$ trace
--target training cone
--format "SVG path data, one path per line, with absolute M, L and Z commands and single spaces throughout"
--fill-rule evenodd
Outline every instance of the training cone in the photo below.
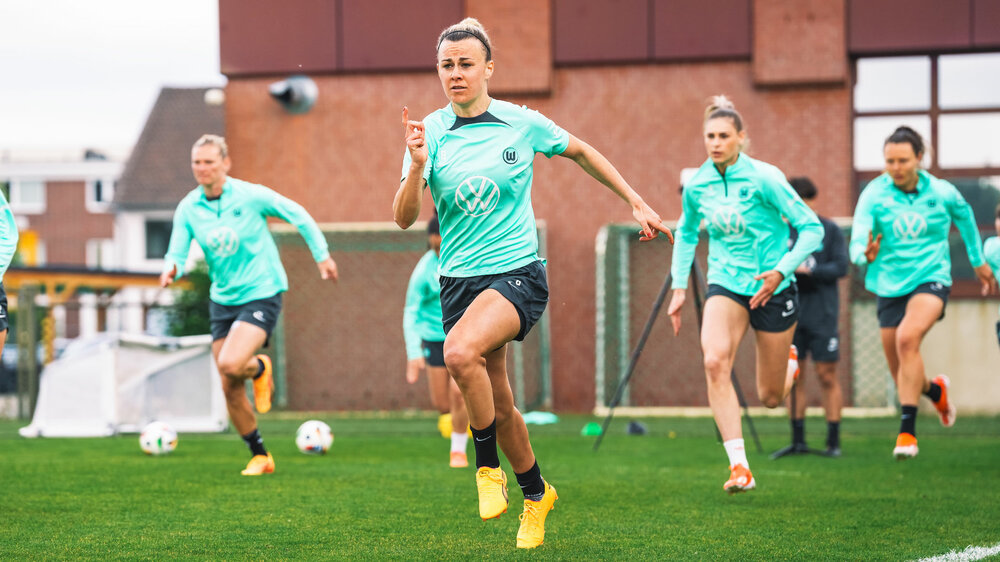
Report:
M 596 422 L 589 422 L 582 428 L 581 433 L 582 436 L 595 436 L 600 435 L 601 431 L 601 426 Z

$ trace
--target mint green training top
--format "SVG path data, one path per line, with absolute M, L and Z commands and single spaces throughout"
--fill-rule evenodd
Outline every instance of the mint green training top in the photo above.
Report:
M 166 268 L 177 267 L 177 278 L 182 275 L 192 239 L 196 240 L 204 252 L 211 279 L 210 299 L 217 303 L 231 306 L 271 297 L 288 289 L 288 281 L 274 241 L 267 227 L 267 217 L 277 217 L 295 226 L 303 237 L 317 263 L 329 258 L 328 246 L 318 226 L 302 206 L 264 186 L 229 177 L 224 184 L 221 197 L 209 201 L 200 185 L 182 199 L 175 212 L 169 247 L 165 258 Z
M 19 238 L 19 235 L 14 216 L 10 207 L 5 198 L 0 193 L 0 282 L 2 282 L 3 277 L 7 270 L 16 251 Z
M 753 278 L 767 271 L 776 270 L 785 276 L 774 293 L 782 291 L 794 281 L 793 270 L 822 245 L 824 229 L 814 212 L 804 203 L 787 181 L 783 173 L 773 166 L 741 153 L 722 175 L 711 159 L 707 160 L 684 186 L 682 194 L 682 212 L 675 234 L 671 272 L 673 289 L 686 289 L 698 240 L 699 227 L 703 219 L 709 236 L 707 280 L 740 295 L 753 296 L 764 282 Z M 798 237 L 793 247 L 788 249 L 789 227 L 784 218 L 797 229 Z
M 450 104 L 423 118 L 428 158 L 423 173 L 439 216 L 442 239 L 439 274 L 450 277 L 466 277 L 505 273 L 539 260 L 536 225 L 531 203 L 534 155 L 540 153 L 548 157 L 562 153 L 568 145 L 569 134 L 538 112 L 494 98 L 483 114 L 469 118 L 457 117 Z M 408 175 L 411 158 L 407 150 L 403 157 L 402 176 Z
M 405 341 L 408 361 L 422 356 L 421 341 L 442 342 L 446 339 L 443 327 L 439 277 L 437 273 L 438 255 L 430 249 L 418 262 L 410 277 L 406 294 L 403 323 Z
M 984 256 L 986 263 L 988 263 L 993 271 L 995 277 L 1000 278 L 1000 238 L 994 236 L 989 238 L 984 242 L 983 249 Z
M 888 174 L 883 174 L 871 181 L 862 192 L 855 210 L 849 252 L 852 262 L 858 265 L 867 265 L 865 288 L 880 297 L 896 297 L 910 294 L 919 284 L 938 282 L 948 286 L 952 285 L 950 252 L 948 236 L 953 220 L 965 244 L 972 267 L 978 267 L 984 263 L 980 236 L 971 208 L 954 185 L 920 170 L 916 190 L 909 194 L 896 187 Z M 864 254 L 870 233 L 882 236 L 880 250 L 874 261 L 868 264 Z

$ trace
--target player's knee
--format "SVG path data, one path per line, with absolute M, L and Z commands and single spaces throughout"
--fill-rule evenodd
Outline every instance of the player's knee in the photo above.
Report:
M 706 353 L 704 359 L 704 367 L 707 377 L 713 381 L 721 377 L 728 377 L 730 369 L 729 366 L 729 361 L 723 356 L 710 353 Z
M 221 376 L 227 377 L 237 377 L 240 375 L 244 365 L 241 363 L 225 359 L 220 359 L 217 363 L 217 367 Z
M 772 409 L 782 405 L 783 402 L 781 394 L 768 391 L 760 391 L 758 396 L 762 404 L 767 408 Z
M 444 350 L 444 360 L 449 372 L 460 386 L 463 378 L 468 375 L 470 370 L 485 360 L 470 346 L 459 343 L 448 345 L 447 341 Z
M 921 341 L 920 333 L 904 331 L 900 331 L 897 333 L 896 344 L 897 352 L 901 355 L 915 353 L 919 352 Z

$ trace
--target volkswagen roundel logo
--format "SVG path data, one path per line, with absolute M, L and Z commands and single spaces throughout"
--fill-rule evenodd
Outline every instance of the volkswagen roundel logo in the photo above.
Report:
M 219 257 L 229 257 L 235 254 L 240 246 L 239 238 L 235 231 L 228 227 L 220 227 L 210 232 L 206 240 L 210 251 Z
M 500 190 L 497 184 L 489 178 L 482 176 L 473 176 L 463 181 L 456 190 L 455 203 L 467 215 L 471 217 L 477 217 L 489 214 L 496 208 L 500 198 Z
M 518 155 L 516 149 L 513 147 L 508 147 L 503 151 L 502 155 L 504 162 L 510 165 L 515 164 L 518 160 Z
M 746 224 L 741 214 L 737 209 L 730 207 L 721 207 L 715 211 L 711 219 L 712 224 L 726 236 L 742 236 L 746 231 Z
M 892 226 L 894 234 L 900 239 L 915 240 L 926 234 L 927 224 L 923 216 L 913 212 L 908 212 L 900 215 L 894 220 Z

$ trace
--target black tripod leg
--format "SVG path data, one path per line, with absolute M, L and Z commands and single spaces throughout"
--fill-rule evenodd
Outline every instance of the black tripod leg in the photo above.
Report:
M 645 345 L 649 335 L 664 301 L 672 280 L 672 275 L 668 272 L 661 287 L 640 338 L 631 356 L 629 365 L 625 374 L 619 384 L 600 433 L 595 442 L 593 450 L 597 451 L 610 424 L 614 413 L 614 409 L 620 402 L 627 386 L 633 374 L 640 355 Z

